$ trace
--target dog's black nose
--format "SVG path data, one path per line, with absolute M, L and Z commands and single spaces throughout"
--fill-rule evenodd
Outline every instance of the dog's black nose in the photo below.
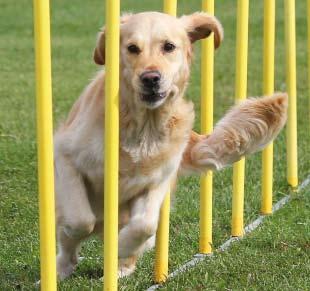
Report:
M 160 80 L 161 78 L 161 74 L 157 71 L 146 71 L 140 75 L 140 79 L 143 84 L 145 88 L 150 89 L 158 89 Z

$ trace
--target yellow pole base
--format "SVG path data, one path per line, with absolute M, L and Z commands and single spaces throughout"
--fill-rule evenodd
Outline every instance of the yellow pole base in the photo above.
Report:
M 160 218 L 158 227 L 156 235 L 155 260 L 154 281 L 157 283 L 161 283 L 165 282 L 168 276 L 168 266 L 169 244 L 169 226 L 170 204 L 170 193 L 167 193 L 162 205 L 160 213 Z

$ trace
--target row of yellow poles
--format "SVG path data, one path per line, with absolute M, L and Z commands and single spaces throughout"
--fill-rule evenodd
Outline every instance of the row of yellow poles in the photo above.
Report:
M 51 60 L 50 47 L 50 27 L 49 0 L 34 0 L 34 18 L 36 63 L 37 126 L 39 189 L 40 232 L 41 290 L 56 290 L 56 256 L 55 233 L 53 155 L 52 122 Z M 120 1 L 111 0 L 106 2 L 106 69 L 105 142 L 105 193 L 104 206 L 104 290 L 117 290 L 118 224 L 118 170 L 119 116 L 119 29 Z M 292 187 L 296 187 L 298 183 L 297 164 L 297 133 L 296 110 L 296 55 L 295 32 L 295 0 L 285 0 L 285 22 L 287 77 L 287 83 L 289 98 L 289 108 L 287 132 L 287 140 L 288 182 Z M 246 98 L 247 68 L 248 22 L 249 0 L 238 0 L 237 11 L 236 85 L 235 97 L 237 102 Z M 213 121 L 213 35 L 208 39 L 203 41 L 202 48 L 201 106 L 202 116 L 201 127 L 202 133 L 207 134 L 212 131 Z M 275 0 L 264 0 L 264 94 L 271 94 L 274 89 L 274 62 Z M 212 253 L 212 172 L 210 171 L 201 177 L 200 220 L 200 253 Z M 161 208 L 160 219 L 156 239 L 155 282 L 164 282 L 168 275 L 169 216 L 170 200 L 170 194 L 168 193 Z M 232 220 L 232 236 L 239 236 L 243 234 L 244 169 L 244 159 L 234 165 Z M 271 213 L 272 203 L 272 144 L 263 151 L 263 163 L 262 212 L 266 214 Z M 177 6 L 177 0 L 164 0 L 164 12 L 176 16 Z M 214 15 L 214 0 L 202 0 L 202 10 Z M 307 13 L 310 20 L 310 0 L 308 0 Z M 309 56 L 310 67 L 310 40 L 308 40 Z M 308 29 L 310 37 L 310 22 L 308 22 Z
M 40 230 L 40 241 L 41 275 L 40 286 L 43 291 L 57 290 L 56 263 L 55 216 L 53 148 L 51 71 L 50 32 L 50 15 L 49 0 L 34 0 L 34 19 L 35 41 L 36 67 L 37 124 L 38 160 L 39 198 Z M 119 32 L 120 0 L 106 1 L 106 52 L 105 125 L 105 190 L 104 209 L 104 290 L 117 290 L 118 248 L 118 182 L 119 116 Z
M 285 0 L 285 19 L 289 19 L 286 24 L 286 44 L 287 82 L 289 97 L 288 130 L 287 137 L 288 183 L 293 187 L 298 186 L 297 161 L 297 134 L 296 111 L 296 75 L 295 4 L 294 0 Z M 249 0 L 238 0 L 237 7 L 236 76 L 235 99 L 237 103 L 245 99 L 247 95 L 247 70 L 248 48 L 248 34 Z M 208 134 L 212 132 L 213 122 L 213 77 L 214 55 L 213 36 L 202 41 L 201 62 L 201 134 Z M 275 0 L 264 0 L 264 26 L 263 95 L 271 95 L 274 91 L 274 64 L 275 42 Z M 208 172 L 201 176 L 200 189 L 200 230 L 199 249 L 200 253 L 207 254 L 212 253 L 212 171 Z M 234 164 L 233 173 L 232 223 L 231 236 L 242 236 L 244 231 L 243 215 L 244 209 L 245 158 Z M 262 214 L 272 214 L 273 157 L 273 145 L 272 143 L 264 149 L 262 157 L 262 203 L 261 210 Z M 162 267 L 157 261 L 155 276 L 155 282 L 163 282 L 168 274 L 168 258 L 162 259 Z M 214 15 L 214 0 L 202 0 L 202 10 Z M 165 224 L 162 218 L 167 217 L 165 229 L 168 229 L 169 217 L 168 210 L 161 214 L 160 226 Z M 168 244 L 168 231 L 165 235 L 161 230 L 160 235 L 157 239 L 158 242 L 163 241 Z M 168 255 L 168 245 L 163 253 L 159 252 L 162 247 L 157 249 L 156 258 Z M 310 0 L 308 0 L 308 11 L 310 15 Z M 310 62 L 310 40 L 309 42 L 309 64 Z

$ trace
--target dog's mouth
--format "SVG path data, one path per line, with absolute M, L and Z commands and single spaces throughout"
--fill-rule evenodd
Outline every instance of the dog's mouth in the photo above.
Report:
M 140 96 L 140 97 L 142 101 L 147 103 L 148 107 L 156 107 L 156 105 L 160 103 L 160 104 L 163 103 L 159 101 L 161 101 L 167 96 L 167 92 L 153 92 L 149 93 L 142 93 Z

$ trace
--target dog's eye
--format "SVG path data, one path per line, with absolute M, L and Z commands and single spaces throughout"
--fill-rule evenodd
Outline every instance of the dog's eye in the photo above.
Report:
M 135 45 L 129 45 L 127 48 L 128 51 L 133 54 L 139 54 L 141 51 L 139 47 Z
M 166 42 L 163 47 L 163 50 L 166 52 L 171 52 L 175 49 L 175 45 L 169 42 Z

